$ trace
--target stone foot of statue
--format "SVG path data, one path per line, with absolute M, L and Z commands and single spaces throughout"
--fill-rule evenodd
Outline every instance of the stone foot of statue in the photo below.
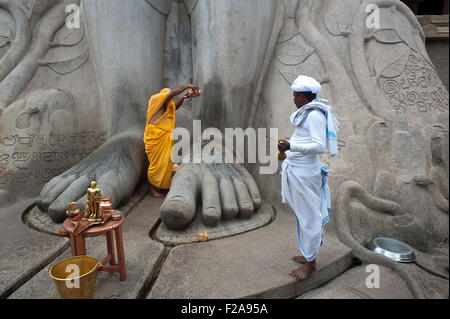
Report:
M 197 202 L 201 197 L 202 215 L 202 220 L 205 225 L 212 227 L 217 226 L 221 220 L 231 220 L 235 218 L 249 219 L 261 207 L 262 199 L 255 181 L 245 168 L 238 164 L 200 164 L 188 163 L 180 166 L 172 181 L 171 188 L 161 208 L 161 220 L 170 230 L 181 230 L 187 228 L 194 219 L 197 209 Z
M 120 134 L 110 139 L 94 152 L 66 172 L 48 182 L 44 187 L 37 202 L 38 207 L 43 211 L 47 211 L 53 221 L 59 223 L 63 221 L 66 217 L 65 211 L 68 203 L 73 202 L 78 202 L 79 209 L 86 207 L 86 191 L 90 184 L 94 180 L 98 182 L 98 188 L 102 190 L 102 195 L 110 197 L 113 207 L 117 207 L 123 199 L 131 195 L 139 181 L 144 168 L 145 158 L 144 146 L 139 133 L 133 133 Z
M 315 260 L 311 262 L 308 262 L 303 266 L 299 268 L 292 271 L 289 275 L 293 277 L 297 280 L 304 280 L 316 274 L 317 273 L 317 269 Z
M 305 264 L 308 262 L 306 261 L 305 257 L 301 256 L 296 256 L 290 259 L 298 263 Z

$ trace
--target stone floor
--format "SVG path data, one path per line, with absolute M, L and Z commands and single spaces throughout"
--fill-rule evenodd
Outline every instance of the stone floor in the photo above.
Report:
M 99 272 L 95 288 L 95 298 L 118 298 L 122 299 L 149 298 L 159 299 L 190 298 L 348 298 L 352 299 L 389 298 L 414 298 L 405 283 L 395 272 L 381 266 L 380 289 L 368 289 L 365 283 L 367 278 L 366 265 L 356 265 L 350 249 L 341 243 L 331 231 L 326 231 L 324 243 L 317 260 L 319 269 L 317 275 L 301 282 L 295 280 L 287 274 L 299 265 L 289 259 L 298 252 L 294 215 L 285 211 L 275 211 L 276 215 L 268 225 L 229 237 L 200 242 L 175 245 L 160 242 L 156 233 L 160 226 L 159 211 L 162 200 L 153 198 L 141 190 L 136 193 L 122 210 L 128 213 L 123 227 L 127 276 L 127 281 L 120 281 L 118 274 Z M 33 205 L 34 200 L 25 200 L 0 210 L 0 298 L 27 299 L 41 299 L 58 298 L 54 284 L 45 268 L 71 256 L 69 239 L 34 230 L 23 223 L 23 213 Z M 437 286 L 428 296 L 435 298 L 448 298 L 448 280 L 428 275 L 423 282 L 424 288 Z M 106 253 L 106 242 L 104 236 L 87 238 L 87 253 L 101 261 Z M 422 272 L 417 266 L 413 271 Z

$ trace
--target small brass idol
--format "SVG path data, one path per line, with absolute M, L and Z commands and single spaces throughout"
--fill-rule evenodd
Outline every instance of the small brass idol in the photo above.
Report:
M 91 187 L 87 189 L 87 204 L 84 217 L 83 219 L 92 222 L 101 222 L 102 220 L 102 210 L 100 205 L 101 201 L 101 193 L 100 189 L 97 188 L 97 183 L 94 181 L 91 182 Z

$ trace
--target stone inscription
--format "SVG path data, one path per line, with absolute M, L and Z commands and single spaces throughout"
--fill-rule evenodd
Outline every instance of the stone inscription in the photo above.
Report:
M 0 175 L 0 185 L 22 184 L 26 184 L 36 179 L 45 182 L 49 181 L 53 178 L 63 173 L 71 167 L 71 166 L 54 169 L 30 170 L 26 170 L 20 173 L 8 171 Z
M 449 100 L 448 93 L 443 85 L 437 76 L 436 71 L 427 63 L 422 59 L 418 58 L 416 54 L 411 54 L 406 65 L 401 75 L 395 78 L 384 78 L 381 83 L 382 88 L 395 111 L 404 112 L 417 112 L 421 113 L 438 111 L 443 112 L 448 111 L 449 107 Z
M 70 135 L 64 134 L 31 134 L 0 136 L 0 185 L 21 184 L 25 184 L 37 179 L 46 182 L 59 175 L 68 169 L 74 164 L 93 152 L 102 144 L 106 141 L 106 133 L 99 133 L 92 131 Z
M 106 139 L 106 133 L 97 133 L 93 131 L 88 132 L 82 132 L 78 134 L 69 136 L 65 134 L 27 134 L 23 136 L 18 135 L 0 136 L 0 146 L 8 147 L 12 147 L 16 145 L 23 145 L 31 147 L 36 145 L 37 146 L 63 147 L 72 145 L 82 144 L 95 143 L 99 141 L 103 143 Z

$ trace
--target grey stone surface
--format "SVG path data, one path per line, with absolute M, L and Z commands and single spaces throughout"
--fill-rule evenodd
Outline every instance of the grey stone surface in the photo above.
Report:
M 246 297 L 263 298 L 291 298 L 301 293 L 319 286 L 338 275 L 351 266 L 352 262 L 351 251 L 331 235 L 326 235 L 318 259 L 318 274 L 302 282 L 298 282 L 289 276 L 289 272 L 300 265 L 289 259 L 299 252 L 294 214 L 279 212 L 275 221 L 271 224 L 261 229 L 233 237 L 201 243 L 182 245 L 173 248 L 163 265 L 160 273 L 147 298 L 242 298 Z
M 3 13 L 12 11 L 18 15 L 13 17 L 26 34 L 15 44 L 24 45 L 19 53 L 12 45 L 1 57 L 1 73 L 5 73 L 5 78 L 1 77 L 1 123 L 0 135 L 6 150 L 1 157 L 0 205 L 9 204 L 20 198 L 38 194 L 45 183 L 73 167 L 66 177 L 72 187 L 70 195 L 64 194 L 59 190 L 53 190 L 49 200 L 47 191 L 42 194 L 42 209 L 47 210 L 50 206 L 50 215 L 54 221 L 60 222 L 64 213 L 63 205 L 58 203 L 58 197 L 71 197 L 69 201 L 77 201 L 81 196 L 80 188 L 85 188 L 86 179 L 103 180 L 104 188 L 113 199 L 115 207 L 133 192 L 143 170 L 144 154 L 142 140 L 142 125 L 140 120 L 145 111 L 149 96 L 162 86 L 163 52 L 151 48 L 163 46 L 165 30 L 165 18 L 147 2 L 122 1 L 118 2 L 95 1 L 81 1 L 80 28 L 69 29 L 64 25 L 67 15 L 64 10 L 68 4 L 80 4 L 79 0 L 32 2 L 30 8 L 24 9 L 31 2 L 21 1 L 2 1 L 0 24 L 13 31 L 14 24 Z M 95 151 L 107 138 L 109 143 L 87 161 L 79 163 L 83 158 Z M 37 50 L 30 49 L 33 34 L 41 36 Z M 153 65 L 151 72 L 138 73 L 144 70 L 143 65 Z M 128 112 L 122 109 L 123 104 L 135 111 Z M 12 67 L 6 68 L 4 61 L 12 62 Z M 119 168 L 123 174 L 113 174 Z M 139 133 L 125 134 L 133 130 Z M 17 65 L 16 71 L 10 71 Z
M 420 251 L 416 250 L 415 249 L 414 253 L 416 257 L 415 263 L 421 268 L 438 277 L 449 280 L 449 261 L 448 256 L 444 250 L 440 255 L 434 256 L 430 258 L 430 256 Z
M 290 137 L 293 128 L 285 124 L 294 109 L 289 85 L 298 74 L 311 75 L 324 85 L 320 96 L 328 99 L 340 124 L 339 139 L 339 157 L 321 156 L 322 161 L 330 166 L 329 184 L 332 192 L 332 204 L 335 215 L 330 226 L 336 228 L 340 240 L 353 249 L 355 255 L 367 263 L 379 263 L 399 272 L 417 298 L 425 298 L 417 282 L 411 275 L 388 260 L 372 255 L 366 247 L 373 238 L 379 236 L 391 237 L 402 240 L 426 254 L 430 260 L 448 248 L 448 122 L 448 93 L 426 51 L 424 35 L 416 17 L 399 1 L 383 1 L 380 5 L 381 24 L 379 29 L 369 30 L 364 22 L 367 16 L 364 10 L 373 1 L 363 1 L 360 6 L 354 0 L 347 0 L 342 3 L 320 1 L 314 2 L 298 1 L 287 11 L 266 79 L 255 123 L 259 127 L 265 122 L 267 128 L 278 127 L 280 137 Z M 276 206 L 281 200 L 277 187 L 280 176 L 258 176 L 256 165 L 250 169 L 257 182 L 264 197 Z
M 55 235 L 58 235 L 62 225 L 61 223 L 55 223 L 49 216 L 47 212 L 43 212 L 35 205 L 28 213 L 24 214 L 23 219 L 24 223 L 29 227 L 35 230 Z
M 448 35 L 447 38 L 442 40 L 427 40 L 427 50 L 434 65 L 435 66 L 440 78 L 447 89 L 448 92 L 449 88 L 449 46 Z
M 69 240 L 66 238 L 61 238 L 41 233 L 31 229 L 24 225 L 21 219 L 22 214 L 27 208 L 33 204 L 33 200 L 24 200 L 6 208 L 0 209 L 0 223 L 1 227 L 0 238 L 1 243 L 0 248 L 0 298 L 6 297 L 13 291 L 60 254 L 65 249 L 69 246 Z
M 405 282 L 393 271 L 388 268 L 379 266 L 379 287 L 369 288 L 366 283 L 372 284 L 372 278 L 370 276 L 373 272 L 372 268 L 367 268 L 367 264 L 360 265 L 351 269 L 325 285 L 315 290 L 301 295 L 298 299 L 412 299 L 413 296 Z
M 433 64 L 435 66 L 440 78 L 447 89 L 448 92 L 449 88 L 449 24 L 448 5 L 448 1 L 443 1 L 447 7 L 447 10 L 444 9 L 443 15 L 422 15 L 417 17 L 424 31 L 426 39 L 426 45 L 428 53 Z
M 297 282 L 288 275 L 291 270 L 300 266 L 289 259 L 298 253 L 298 247 L 294 215 L 285 211 L 279 212 L 275 221 L 268 226 L 244 234 L 203 243 L 190 244 L 164 249 L 162 244 L 150 238 L 150 231 L 157 225 L 159 218 L 159 210 L 162 200 L 146 196 L 137 205 L 133 207 L 124 224 L 124 236 L 127 270 L 127 280 L 121 283 L 118 274 L 99 273 L 95 289 L 95 298 L 191 298 L 291 298 L 301 295 L 302 298 L 361 298 L 365 299 L 404 298 L 414 298 L 413 294 L 402 277 L 387 267 L 380 266 L 381 289 L 365 290 L 363 286 L 368 275 L 362 267 L 352 268 L 352 254 L 350 249 L 338 241 L 334 233 L 328 227 L 318 259 L 319 273 L 304 282 Z M 26 265 L 32 270 L 41 270 L 20 283 L 9 297 L 15 299 L 49 299 L 58 298 L 54 284 L 49 275 L 43 268 L 66 258 L 70 257 L 70 248 L 66 248 L 64 254 L 54 253 L 59 256 L 52 262 L 40 262 L 36 269 L 35 263 Z M 439 273 L 433 275 L 415 265 L 400 265 L 418 281 L 427 298 L 445 298 L 448 291 L 448 279 L 439 278 Z M 105 237 L 88 237 L 87 244 L 88 254 L 101 260 L 106 252 Z M 39 243 L 37 259 L 42 260 L 53 253 L 41 249 Z M 38 234 L 51 243 L 62 238 L 45 234 Z M 423 259 L 427 256 L 418 255 L 418 261 L 424 267 Z M 23 231 L 34 232 L 23 225 Z M 12 252 L 6 252 L 7 256 L 12 256 Z M 328 284 L 331 279 L 338 278 Z
M 0 52 L 0 206 L 10 205 L 23 198 L 37 196 L 45 183 L 64 172 L 99 147 L 107 139 L 107 129 L 101 104 L 99 80 L 95 70 L 84 21 L 80 21 L 80 28 L 70 30 L 64 25 L 67 15 L 65 8 L 69 1 L 33 1 L 2 1 L 0 8 L 0 29 L 17 38 L 6 38 L 11 45 L 0 45 L 4 50 Z M 79 0 L 69 2 L 77 4 Z
M 149 233 L 150 229 L 155 225 L 159 217 L 159 207 L 161 204 L 161 200 L 153 198 L 147 196 L 135 207 L 130 215 L 126 217 L 123 227 L 125 257 L 127 272 L 127 277 L 126 281 L 119 281 L 119 273 L 114 273 L 98 272 L 94 298 L 109 299 L 135 299 L 141 297 L 149 283 L 155 274 L 155 270 L 164 248 L 162 244 L 155 241 L 150 238 Z M 48 272 L 44 269 L 37 274 L 12 294 L 9 298 L 18 299 L 52 299 L 59 298 L 53 282 Z M 101 261 L 106 256 L 106 240 L 104 235 L 100 236 L 87 238 L 86 242 L 87 254 Z M 54 265 L 58 262 L 71 256 L 70 248 L 49 265 Z M 55 240 L 59 237 L 46 235 L 51 239 Z
M 438 275 L 431 273 L 426 269 L 421 268 L 421 267 L 414 263 L 412 264 L 399 264 L 399 268 L 410 277 L 406 280 L 414 281 L 417 283 L 417 287 L 414 287 L 414 290 L 410 289 L 413 293 L 415 297 L 419 295 L 424 298 L 431 299 L 449 299 L 449 282 L 448 278 L 442 277 Z M 407 281 L 409 287 L 412 285 Z M 448 260 L 447 262 L 447 270 L 448 268 Z
M 0 7 L 0 186 L 0 206 L 8 206 L 20 199 L 40 194 L 39 206 L 55 221 L 62 221 L 66 203 L 80 200 L 90 181 L 96 179 L 117 206 L 132 193 L 145 171 L 145 158 L 142 135 L 148 98 L 166 83 L 190 78 L 189 70 L 179 70 L 177 79 L 173 76 L 181 66 L 170 61 L 187 57 L 180 52 L 191 49 L 193 80 L 204 93 L 180 119 L 179 125 L 188 125 L 191 118 L 203 120 L 204 127 L 240 127 L 279 128 L 279 137 L 288 137 L 293 132 L 287 119 L 294 110 L 289 85 L 298 74 L 313 76 L 324 85 L 320 97 L 328 99 L 341 125 L 339 133 L 340 156 L 336 158 L 321 157 L 332 169 L 329 180 L 336 214 L 330 226 L 336 229 L 339 239 L 366 263 L 377 263 L 395 270 L 418 298 L 427 297 L 412 269 L 401 267 L 368 251 L 366 245 L 375 236 L 385 236 L 403 240 L 433 260 L 438 256 L 448 260 L 448 162 L 448 92 L 426 50 L 424 33 L 414 14 L 399 0 L 361 1 L 260 0 L 257 5 L 251 0 L 204 0 L 180 2 L 119 0 L 113 1 L 50 1 L 0 0 Z M 260 163 L 247 166 L 268 204 L 280 207 L 280 178 L 279 174 L 259 175 Z M 82 3 L 81 27 L 73 30 L 65 28 L 65 6 L 70 3 Z M 367 28 L 367 5 L 380 4 L 381 26 L 375 30 Z M 179 32 L 187 20 L 186 13 L 191 20 L 190 37 Z M 166 55 L 165 48 L 173 51 Z
M 267 66 L 265 66 L 272 56 L 273 45 L 276 42 L 283 2 L 271 0 L 260 0 L 256 6 L 253 0 L 241 0 L 217 1 L 199 0 L 191 14 L 192 35 L 193 43 L 192 53 L 193 59 L 193 78 L 202 89 L 203 95 L 194 101 L 194 118 L 201 118 L 206 127 L 248 127 L 252 111 L 252 104 L 257 102 Z M 248 19 L 247 13 L 251 11 L 252 19 Z M 209 25 L 204 21 L 212 21 Z
M 199 242 L 199 234 L 205 231 L 208 235 L 208 240 L 219 239 L 239 234 L 263 227 L 269 224 L 275 217 L 275 213 L 272 207 L 266 203 L 263 203 L 260 209 L 249 219 L 235 219 L 227 221 L 221 221 L 218 225 L 213 227 L 204 225 L 201 220 L 201 213 L 198 211 L 195 219 L 188 228 L 180 231 L 175 231 L 168 229 L 162 222 L 156 231 L 156 239 L 161 242 L 167 245 L 175 245 Z

